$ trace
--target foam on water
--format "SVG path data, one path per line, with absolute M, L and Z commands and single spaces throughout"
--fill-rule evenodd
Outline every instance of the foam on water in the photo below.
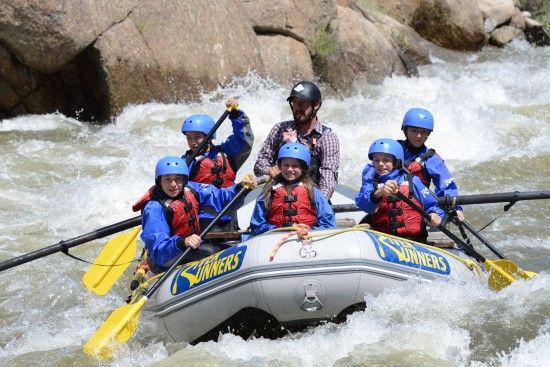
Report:
M 170 343 L 154 333 L 155 323 L 143 316 L 134 337 L 122 347 L 108 365 L 123 366 L 145 365 L 157 361 L 163 365 L 197 364 L 259 366 L 405 365 L 504 366 L 549 364 L 549 314 L 550 265 L 548 258 L 550 231 L 544 223 L 550 214 L 548 201 L 520 202 L 484 232 L 496 246 L 527 269 L 541 271 L 541 277 L 528 282 L 520 282 L 497 293 L 477 284 L 460 285 L 447 283 L 419 284 L 412 282 L 378 295 L 366 295 L 367 311 L 354 314 L 345 325 L 328 324 L 278 340 L 252 339 L 246 341 L 228 334 L 218 342 L 203 343 L 193 347 Z M 249 115 L 256 138 L 251 156 L 255 158 L 274 123 L 292 118 L 286 101 L 290 88 L 251 75 L 203 96 L 201 102 L 128 106 L 110 125 L 99 126 L 82 123 L 59 114 L 20 117 L 0 122 L 0 227 L 0 259 L 4 260 L 133 217 L 130 207 L 153 183 L 153 170 L 158 159 L 167 155 L 180 155 L 188 148 L 180 129 L 184 119 L 194 113 L 208 113 L 216 120 L 225 111 L 224 98 L 238 96 L 242 109 Z M 400 127 L 403 114 L 411 107 L 427 107 L 435 116 L 435 130 L 428 142 L 445 158 L 463 194 L 539 190 L 547 189 L 550 129 L 550 94 L 546 91 L 550 81 L 550 60 L 545 49 L 533 49 L 524 42 L 515 42 L 504 50 L 486 50 L 477 54 L 436 55 L 433 64 L 420 67 L 421 78 L 391 77 L 378 86 L 363 86 L 362 93 L 342 100 L 326 93 L 319 117 L 340 136 L 341 148 L 340 182 L 359 187 L 361 168 L 367 163 L 366 152 L 371 142 L 379 137 L 402 138 Z M 80 281 L 88 266 L 59 254 L 5 271 L 0 281 L 0 362 L 7 365 L 107 365 L 82 354 L 81 348 L 126 296 L 129 275 L 125 275 L 103 299 L 85 290 Z M 479 228 L 504 211 L 501 204 L 466 208 L 471 222 Z M 88 260 L 93 260 L 108 241 L 108 237 L 70 250 Z M 218 142 L 231 133 L 229 120 L 218 130 Z M 255 159 L 249 159 L 238 174 L 239 179 L 252 169 Z

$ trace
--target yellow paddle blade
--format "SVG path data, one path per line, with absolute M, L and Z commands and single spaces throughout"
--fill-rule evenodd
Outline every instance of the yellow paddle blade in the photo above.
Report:
M 90 355 L 103 359 L 108 359 L 118 347 L 120 343 L 125 343 L 133 334 L 137 326 L 139 318 L 139 313 L 141 309 L 147 301 L 147 297 L 142 297 L 134 304 L 126 305 L 121 307 L 114 311 L 83 348 L 84 352 Z
M 120 235 L 110 240 L 98 256 L 83 278 L 83 282 L 87 288 L 99 295 L 103 295 L 107 293 L 128 267 L 136 255 L 137 247 L 136 238 L 142 227 L 138 226 L 129 233 Z
M 520 278 L 526 280 L 532 279 L 534 276 L 538 276 L 540 274 L 533 272 L 525 271 L 520 268 L 514 262 L 504 259 L 496 260 L 493 262 L 499 266 L 508 273 L 513 275 L 515 277 Z
M 490 271 L 490 275 L 488 281 L 489 285 L 494 289 L 498 291 L 510 285 L 516 281 L 514 277 L 504 269 L 494 262 L 486 259 L 484 263 L 488 271 Z

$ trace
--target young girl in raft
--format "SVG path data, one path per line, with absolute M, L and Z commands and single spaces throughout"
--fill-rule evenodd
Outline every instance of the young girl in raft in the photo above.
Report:
M 252 216 L 250 224 L 252 235 L 257 235 L 276 228 L 292 226 L 296 224 L 305 224 L 312 228 L 335 228 L 336 224 L 334 213 L 328 202 L 319 189 L 315 187 L 311 179 L 305 174 L 310 162 L 310 153 L 307 147 L 299 143 L 287 143 L 280 148 L 277 163 L 281 173 L 275 177 L 273 182 L 265 187 L 257 201 Z

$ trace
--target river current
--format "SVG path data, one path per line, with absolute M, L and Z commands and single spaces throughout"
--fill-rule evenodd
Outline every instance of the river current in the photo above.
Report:
M 505 212 L 503 204 L 467 205 L 465 215 L 477 229 L 499 216 L 483 233 L 498 249 L 523 268 L 540 273 L 534 280 L 517 282 L 498 293 L 479 283 L 465 284 L 408 282 L 375 296 L 366 294 L 367 311 L 354 313 L 343 325 L 326 324 L 276 340 L 256 338 L 245 340 L 232 335 L 194 346 L 172 343 L 155 332 L 155 322 L 142 315 L 134 336 L 108 361 L 101 361 L 82 353 L 82 347 L 113 311 L 124 304 L 133 265 L 106 296 L 93 295 L 81 282 L 88 265 L 58 253 L 2 272 L 0 279 L 0 366 L 173 366 L 185 364 L 196 366 L 550 366 L 550 200 L 519 201 Z M 224 98 L 238 96 L 242 109 L 249 115 L 256 138 L 250 160 L 238 174 L 239 180 L 253 167 L 254 159 L 273 124 L 292 117 L 286 99 L 290 89 L 252 75 L 202 97 L 201 103 L 150 104 L 127 107 L 110 125 L 96 126 L 57 114 L 26 116 L 0 121 L 0 262 L 135 216 L 130 207 L 153 182 L 154 164 L 165 155 L 180 155 L 188 148 L 180 130 L 183 119 L 193 113 L 208 113 L 216 120 L 224 111 Z M 402 138 L 400 126 L 403 115 L 411 107 L 425 107 L 433 113 L 436 127 L 428 142 L 446 160 L 462 195 L 550 190 L 550 49 L 532 48 L 521 40 L 501 49 L 486 49 L 478 53 L 460 54 L 447 52 L 432 55 L 433 64 L 420 67 L 420 78 L 391 77 L 378 86 L 363 86 L 353 97 L 342 99 L 325 97 L 319 115 L 323 123 L 335 130 L 341 142 L 340 182 L 358 187 L 369 144 L 378 137 Z M 111 237 L 76 246 L 70 252 L 92 262 Z M 218 142 L 231 133 L 228 121 L 218 130 Z M 490 259 L 496 258 L 479 243 L 477 249 Z

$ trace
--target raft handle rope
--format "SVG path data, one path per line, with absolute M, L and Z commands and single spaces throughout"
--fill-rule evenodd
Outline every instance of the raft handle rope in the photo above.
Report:
M 289 230 L 293 231 L 286 235 L 277 243 L 272 252 L 270 256 L 270 262 L 273 260 L 280 247 L 292 236 L 296 235 L 298 239 L 302 241 L 309 240 L 313 237 L 309 233 L 309 226 L 305 224 L 299 224 L 296 226 L 279 228 L 279 230 L 287 231 Z M 272 230 L 275 231 L 277 230 Z

